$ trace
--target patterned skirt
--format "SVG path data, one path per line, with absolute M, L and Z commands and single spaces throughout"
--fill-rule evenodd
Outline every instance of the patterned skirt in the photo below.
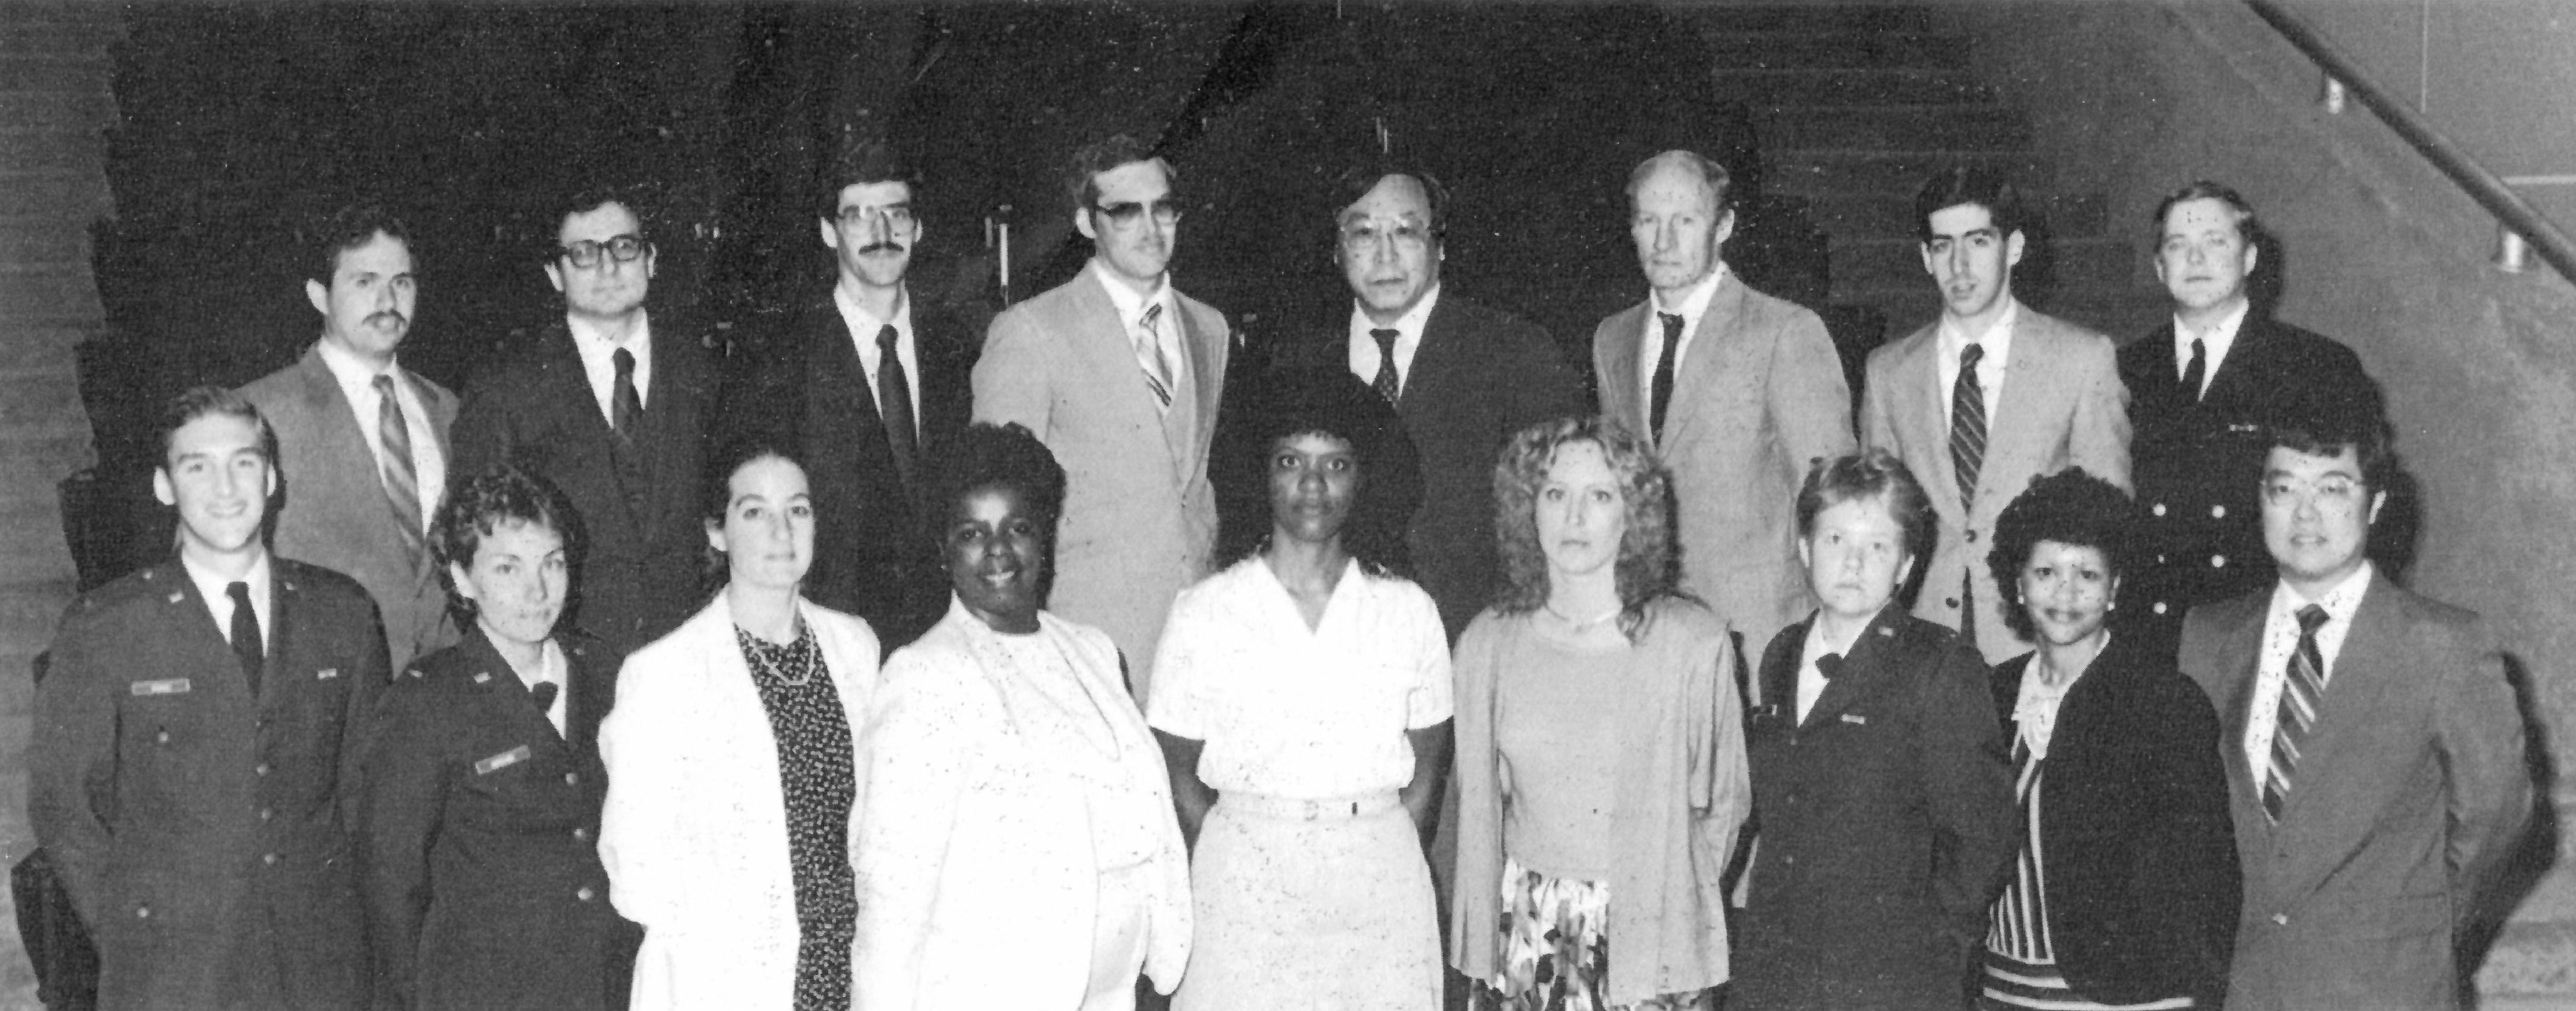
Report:
M 1554 877 L 1526 869 L 1507 853 L 1500 887 L 1501 917 L 1496 979 L 1477 982 L 1475 1005 L 1478 1011 L 1680 1011 L 1692 1007 L 1701 994 L 1671 994 L 1636 1003 L 1612 1006 L 1604 1000 L 1608 979 L 1607 914 L 1610 902 L 1609 887 L 1601 882 Z

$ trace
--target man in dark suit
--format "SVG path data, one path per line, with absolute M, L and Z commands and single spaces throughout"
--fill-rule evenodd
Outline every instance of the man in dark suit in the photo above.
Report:
M 2276 579 L 2263 548 L 2258 499 L 2269 436 L 2265 415 L 2289 405 L 2316 403 L 2375 413 L 2380 395 L 2353 352 L 2334 341 L 2272 319 L 2249 299 L 2248 279 L 2257 268 L 2259 226 L 2254 211 L 2237 192 L 2216 183 L 2198 181 L 2165 198 L 2157 209 L 2155 270 L 2174 300 L 2173 321 L 2119 351 L 2119 371 L 2129 394 L 2136 493 L 2143 510 L 2139 558 L 2128 587 L 2120 632 L 2162 657 L 2171 655 L 2190 607 L 2255 591 Z
M 1287 366 L 1346 367 L 1393 402 L 1419 455 L 1424 496 L 1405 536 L 1415 577 L 1437 604 L 1451 642 L 1490 601 L 1499 565 L 1494 531 L 1493 470 L 1497 454 L 1516 432 L 1533 423 L 1583 412 L 1579 383 L 1545 330 L 1442 289 L 1441 280 L 1448 193 L 1432 175 L 1410 167 L 1373 166 L 1349 171 L 1339 180 L 1336 255 L 1354 296 L 1347 322 L 1300 339 L 1278 357 Z
M 698 503 L 707 413 L 714 394 L 715 376 L 699 331 L 649 314 L 647 299 L 656 253 L 630 196 L 602 188 L 566 198 L 542 270 L 564 299 L 565 314 L 470 380 L 453 432 L 453 484 L 460 487 L 498 462 L 508 462 L 553 484 L 573 505 L 584 535 L 572 622 L 625 652 L 675 629 L 700 604 L 699 571 L 705 543 Z
M 2324 406 L 2270 427 L 2260 494 L 2263 538 L 2279 579 L 2270 588 L 2194 609 L 2184 622 L 2179 666 L 2210 695 L 2219 713 L 2245 895 L 2226 1001 L 2230 1009 L 2451 1008 L 2457 999 L 2454 950 L 2479 893 L 2531 815 L 2532 786 L 2525 763 L 2525 734 L 2496 640 L 2476 614 L 2415 595 L 2379 573 L 2364 552 L 2392 469 L 2377 413 Z
M 829 296 L 808 305 L 792 326 L 755 355 L 727 398 L 727 422 L 798 452 L 807 470 L 816 509 L 815 556 L 806 584 L 809 598 L 868 620 L 888 653 L 918 637 L 945 615 L 949 593 L 937 548 L 939 517 L 923 515 L 916 491 L 923 461 L 968 425 L 977 340 L 954 313 L 911 296 L 905 283 L 913 252 L 926 230 L 914 208 L 921 181 L 917 170 L 891 145 L 865 140 L 839 153 L 818 186 L 817 220 L 823 244 L 835 254 L 836 280 Z
M 364 1005 L 368 951 L 346 831 L 359 724 L 389 679 L 385 639 L 367 592 L 344 575 L 271 554 L 259 537 L 277 481 L 274 437 L 253 406 L 236 394 L 204 386 L 174 399 L 161 430 L 163 461 L 153 478 L 156 497 L 178 511 L 178 556 L 87 593 L 70 607 L 51 646 L 51 673 L 37 688 L 30 776 L 30 819 L 100 950 L 99 1006 L 104 1009 L 343 1009 Z
M 445 598 L 426 550 L 426 531 L 444 490 L 456 401 L 451 392 L 400 366 L 395 355 L 414 317 L 416 286 L 406 227 L 380 207 L 362 204 L 344 208 L 322 225 L 317 274 L 306 282 L 306 295 L 323 320 L 322 336 L 298 361 L 240 389 L 277 435 L 276 469 L 284 493 L 271 544 L 275 552 L 356 578 L 378 605 L 395 665 L 454 641 L 456 630 L 447 619 Z

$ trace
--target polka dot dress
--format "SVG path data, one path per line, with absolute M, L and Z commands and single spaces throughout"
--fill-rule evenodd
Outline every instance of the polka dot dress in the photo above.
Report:
M 800 931 L 795 983 L 796 1011 L 844 1011 L 851 1006 L 851 953 L 857 910 L 854 879 L 848 851 L 848 821 L 856 795 L 851 727 L 811 629 L 802 627 L 795 644 L 778 646 L 737 628 L 737 637 L 773 730 L 783 782 L 796 912 Z

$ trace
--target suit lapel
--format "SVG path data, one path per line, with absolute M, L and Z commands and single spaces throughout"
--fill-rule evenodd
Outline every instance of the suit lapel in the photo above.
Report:
M 2220 706 L 2223 715 L 2221 749 L 2239 811 L 2238 824 L 2247 826 L 2268 825 L 2269 821 L 2260 804 L 2261 783 L 2259 777 L 2264 773 L 2251 764 L 2245 745 L 2252 720 L 2258 717 L 2252 711 L 2253 688 L 2259 675 L 2262 640 L 2268 606 L 2257 603 L 2228 634 L 2220 656 L 2240 657 L 2236 675 L 2229 681 L 2229 693 Z M 2261 714 L 2261 718 L 2272 718 L 2272 714 Z
M 202 676 L 211 672 L 222 672 L 215 685 L 191 684 L 189 691 L 249 699 L 250 709 L 259 709 L 258 700 L 249 698 L 247 682 L 240 676 L 238 662 L 230 648 L 228 636 L 215 622 L 209 603 L 201 596 L 182 563 L 175 559 L 152 571 L 155 582 L 167 583 L 162 594 L 164 605 L 173 611 L 172 626 L 177 629 L 178 645 L 190 661 L 181 668 Z M 275 666 L 276 647 L 268 649 L 269 660 L 263 665 L 263 687 L 267 684 L 269 670 Z M 272 621 L 280 612 L 274 597 L 277 580 L 272 578 Z M 272 644 L 283 644 L 282 630 L 272 630 L 270 637 Z
M 1458 312 L 1452 307 L 1449 296 L 1444 294 L 1426 321 L 1410 368 L 1406 372 L 1401 396 L 1397 405 L 1399 414 L 1411 427 L 1426 410 L 1426 405 L 1439 403 L 1441 398 L 1449 396 L 1448 386 L 1454 381 L 1461 368 L 1452 362 L 1461 359 L 1467 350 L 1463 345 L 1473 339 L 1458 323 Z M 1342 342 L 1347 343 L 1349 338 L 1346 331 Z
M 1893 660 L 1895 629 L 1890 622 L 1902 614 L 1896 603 L 1890 603 L 1864 629 L 1845 655 L 1841 673 L 1829 680 L 1806 719 L 1799 722 L 1801 732 L 1811 730 L 1834 718 L 1875 691 L 1897 673 Z M 1794 691 L 1788 703 L 1794 706 Z
M 1613 316 L 1602 325 L 1598 356 L 1600 399 L 1605 414 L 1641 437 L 1649 436 L 1645 406 L 1639 393 L 1647 379 L 1642 374 L 1641 342 L 1643 322 L 1650 303 L 1642 302 Z
M 1720 282 L 1691 336 L 1688 351 L 1676 372 L 1673 395 L 1669 404 L 1662 447 L 1680 445 L 1693 431 L 1699 406 L 1714 399 L 1712 395 L 1722 380 L 1727 364 L 1723 359 L 1733 350 L 1728 338 L 1733 334 L 1744 303 L 1745 286 L 1729 272 Z
M 583 756 L 595 755 L 598 728 L 614 704 L 613 686 L 616 672 L 599 653 L 596 645 L 573 640 L 559 640 L 563 645 L 567 660 L 567 677 L 570 694 L 567 705 L 568 742 Z
M 2198 401 L 2201 405 L 2237 400 L 2253 401 L 2263 395 L 2263 385 L 2252 373 L 2269 371 L 2269 357 L 2278 343 L 2271 335 L 2269 321 L 2260 319 L 2249 306 L 2248 315 L 2240 325 L 2237 336 L 2226 356 L 2207 380 L 2207 392 Z M 2166 332 L 2169 348 L 2171 339 L 2169 325 Z
M 2377 661 L 2406 651 L 2393 631 L 2399 624 L 2391 588 L 2374 572 L 2327 678 L 2327 684 L 2310 731 L 2303 743 L 2282 822 L 2305 825 L 2311 820 L 2345 814 L 2329 807 L 2310 812 L 2325 787 L 2361 774 L 2362 756 L 2355 753 L 2378 730 L 2379 699 L 2398 673 Z
M 1915 475 L 1933 501 L 1934 509 L 1949 526 L 1964 526 L 1963 490 L 1959 487 L 1949 451 L 1950 422 L 1946 402 L 1949 392 L 1942 388 L 1937 324 L 1921 329 L 1899 353 L 1904 356 L 1891 371 L 1891 379 L 1896 381 L 1900 431 L 1907 427 L 1901 419 L 1909 414 L 1914 418 L 1913 429 L 1928 434 Z
M 1978 477 L 1977 502 L 1981 510 L 1997 512 L 2023 489 L 2005 486 L 2009 480 L 2028 477 L 2031 468 L 2013 465 L 2015 461 L 2037 460 L 2045 456 L 2034 443 L 2049 436 L 2049 427 L 2043 423 L 2049 402 L 2057 396 L 2061 348 L 2051 321 L 2024 306 L 2017 322 L 2000 395 L 1988 428 L 1986 450 Z
M 1135 448 L 1159 454 L 1163 467 L 1177 475 L 1181 472 L 1164 422 L 1136 360 L 1134 348 L 1116 307 L 1093 268 L 1087 267 L 1076 283 L 1069 285 L 1068 352 L 1091 372 L 1095 389 L 1129 392 L 1097 398 L 1112 415 L 1111 429 L 1123 428 L 1165 436 L 1136 442 Z M 1213 395 L 1207 390 L 1201 391 L 1202 397 Z

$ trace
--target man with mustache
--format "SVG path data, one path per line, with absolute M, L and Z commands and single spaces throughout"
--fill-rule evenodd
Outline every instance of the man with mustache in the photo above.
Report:
M 816 505 L 814 557 L 804 591 L 815 602 L 864 617 L 888 654 L 926 632 L 946 613 L 949 592 L 935 538 L 918 505 L 917 484 L 927 459 L 966 428 L 969 420 L 970 376 L 979 349 L 968 326 L 954 311 L 911 297 L 905 279 L 926 226 L 916 211 L 921 175 L 900 150 L 873 139 L 855 142 L 836 154 L 817 185 L 817 223 L 822 245 L 832 251 L 837 274 L 830 293 L 808 305 L 791 327 L 755 350 L 727 396 L 727 423 L 736 434 L 761 437 L 801 455 Z
M 2032 479 L 2077 466 L 2126 490 L 2130 485 L 2128 399 L 2109 338 L 2021 306 L 2010 290 L 2012 270 L 2024 258 L 2023 205 L 2019 190 L 1990 169 L 1955 167 L 1929 179 L 1914 200 L 1924 265 L 1937 284 L 1944 308 L 1938 321 L 1870 354 L 1862 414 L 1863 444 L 1896 453 L 1930 494 L 1938 522 L 1935 545 L 1922 574 L 1914 614 L 1960 631 L 1992 664 L 2031 649 L 2007 627 L 2001 610 L 2016 603 L 2004 600 L 1985 560 L 1997 515 Z
M 569 622 L 629 652 L 676 628 L 700 603 L 696 585 L 704 541 L 698 503 L 706 416 L 717 390 L 700 329 L 649 314 L 646 300 L 657 257 L 631 193 L 612 187 L 579 191 L 561 200 L 542 264 L 543 275 L 564 298 L 565 314 L 539 330 L 530 341 L 480 371 L 467 385 L 454 433 L 454 481 L 460 487 L 496 463 L 509 462 L 559 488 L 582 521 L 584 541 Z
M 414 657 L 455 641 L 456 631 L 446 616 L 446 596 L 428 557 L 426 535 L 446 483 L 449 430 L 457 414 L 456 399 L 448 390 L 400 366 L 395 356 L 414 318 L 416 283 L 406 227 L 383 207 L 361 203 L 339 210 L 320 227 L 318 270 L 305 284 L 306 295 L 323 320 L 322 336 L 298 361 L 239 390 L 271 424 L 279 445 L 277 461 L 283 500 L 273 533 L 275 553 L 351 575 L 374 599 L 381 612 L 392 660 L 397 670 Z

